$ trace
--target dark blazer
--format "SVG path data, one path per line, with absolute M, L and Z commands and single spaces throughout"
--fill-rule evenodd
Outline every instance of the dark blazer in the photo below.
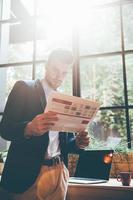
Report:
M 37 81 L 18 81 L 14 86 L 8 98 L 8 99 L 3 116 L 0 126 L 0 132 L 2 137 L 7 140 L 11 141 L 11 144 L 9 148 L 8 154 L 2 176 L 1 181 L 1 186 L 5 189 L 11 192 L 17 193 L 21 193 L 27 190 L 35 181 L 40 171 L 41 166 L 44 158 L 45 153 L 47 149 L 49 140 L 49 136 L 48 132 L 41 136 L 34 136 L 28 139 L 24 138 L 24 130 L 26 125 L 30 121 L 38 114 L 42 114 L 46 105 L 46 101 L 45 94 L 40 81 L 36 80 Z M 64 159 L 65 164 L 67 165 L 67 158 L 68 152 L 73 152 L 78 153 L 79 149 L 76 147 L 74 135 L 71 133 L 59 133 L 61 153 Z

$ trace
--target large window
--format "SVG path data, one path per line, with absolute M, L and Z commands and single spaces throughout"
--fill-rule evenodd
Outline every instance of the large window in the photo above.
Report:
M 0 87 L 0 119 L 1 119 L 7 98 L 11 89 L 16 81 L 22 79 L 32 79 L 43 78 L 45 71 L 45 65 L 48 54 L 53 49 L 60 47 L 68 48 L 73 51 L 76 63 L 73 69 L 71 68 L 65 81 L 59 90 L 68 94 L 72 94 L 86 98 L 98 100 L 101 105 L 99 112 L 89 128 L 93 137 L 99 140 L 106 142 L 109 137 L 120 138 L 125 141 L 127 146 L 131 147 L 133 136 L 133 59 L 133 4 L 132 0 L 96 0 L 92 1 L 84 0 L 85 1 L 77 0 L 59 0 L 55 1 L 49 0 L 0 0 Z
M 108 6 L 110 7 L 106 7 L 93 9 L 88 9 L 82 18 L 81 25 L 80 23 L 78 27 L 79 31 L 79 37 L 80 51 L 80 55 L 86 55 L 100 53 L 110 52 L 119 51 L 121 50 L 120 35 L 120 13 L 119 6 Z
M 113 3 L 107 6 L 93 8 L 90 13 L 89 11 L 85 16 L 82 20 L 83 22 L 81 27 L 78 27 L 78 31 L 80 62 L 81 96 L 87 98 L 98 100 L 101 104 L 101 112 L 99 112 L 95 119 L 92 123 L 92 135 L 98 138 L 102 141 L 106 141 L 110 137 L 118 137 L 125 141 L 125 145 L 131 146 L 132 137 L 132 113 L 133 101 L 132 99 L 133 95 L 132 88 L 133 84 L 132 77 L 132 53 L 131 55 L 133 49 L 132 44 L 133 35 L 132 32 L 133 15 L 132 11 L 133 5 L 126 1 L 121 1 L 121 4 Z

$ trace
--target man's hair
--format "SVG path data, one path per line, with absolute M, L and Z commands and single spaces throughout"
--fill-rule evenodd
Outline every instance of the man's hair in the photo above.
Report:
M 59 48 L 61 49 L 56 49 L 52 51 L 48 58 L 47 63 L 48 66 L 51 62 L 57 61 L 61 62 L 65 64 L 68 64 L 69 65 L 73 63 L 73 57 L 72 52 L 66 49 L 63 49 Z

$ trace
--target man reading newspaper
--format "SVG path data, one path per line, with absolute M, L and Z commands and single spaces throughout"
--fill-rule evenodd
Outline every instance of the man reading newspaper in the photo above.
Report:
M 69 176 L 67 168 L 67 156 L 69 152 L 74 152 L 78 153 L 89 144 L 88 133 L 82 130 L 75 136 L 75 134 L 66 132 L 61 132 L 65 129 L 52 130 L 52 128 L 61 117 L 55 112 L 44 111 L 48 100 L 48 96 L 59 87 L 66 76 L 69 67 L 73 62 L 72 54 L 68 50 L 58 49 L 52 52 L 49 57 L 46 64 L 46 72 L 44 77 L 42 80 L 28 81 L 18 81 L 14 86 L 8 98 L 0 126 L 1 137 L 11 142 L 1 180 L 1 188 L 10 195 L 12 199 L 17 200 L 64 200 L 66 196 L 68 180 Z

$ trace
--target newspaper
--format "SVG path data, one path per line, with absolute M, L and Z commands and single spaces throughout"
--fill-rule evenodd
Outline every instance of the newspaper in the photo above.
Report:
M 84 99 L 79 97 L 66 95 L 61 93 L 56 92 L 52 92 L 49 97 L 48 100 L 44 113 L 49 111 L 57 113 L 58 121 L 54 122 L 54 126 L 53 124 L 50 128 L 50 130 L 58 131 L 73 132 L 80 132 L 85 130 L 88 124 L 92 121 L 96 114 L 100 106 L 101 105 L 97 102 L 93 100 Z

